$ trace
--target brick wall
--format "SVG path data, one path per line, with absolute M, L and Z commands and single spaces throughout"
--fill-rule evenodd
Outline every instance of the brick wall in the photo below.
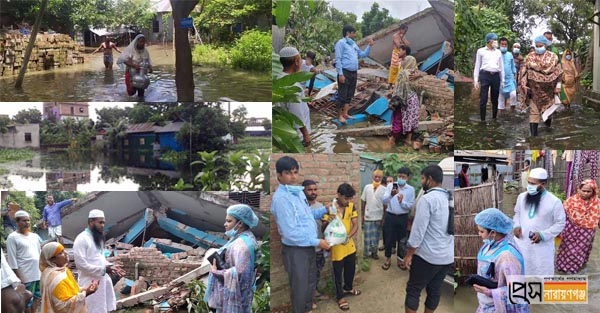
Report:
M 148 281 L 155 282 L 160 285 L 165 284 L 201 266 L 201 259 L 187 260 L 172 260 L 163 255 L 160 251 L 153 247 L 149 248 L 138 247 L 134 247 L 128 253 L 116 256 L 117 263 L 121 264 L 124 270 L 127 272 L 126 277 L 135 281 L 135 264 L 139 262 L 138 269 L 139 275 L 144 277 Z
M 360 158 L 358 154 L 295 154 L 290 156 L 294 157 L 300 164 L 300 182 L 306 179 L 312 179 L 318 183 L 319 192 L 318 201 L 328 205 L 336 195 L 338 186 L 343 183 L 350 183 L 355 189 L 357 193 L 354 200 L 356 207 L 360 208 Z M 287 274 L 283 266 L 281 256 L 281 239 L 275 221 L 271 215 L 271 240 L 270 244 L 271 258 L 271 307 L 276 308 L 290 303 L 290 292 Z M 272 154 L 270 161 L 271 194 L 263 203 L 270 205 L 272 195 L 278 187 L 275 165 L 276 161 L 286 154 Z M 358 251 L 362 250 L 362 232 L 360 228 L 354 238 Z M 330 277 L 330 265 L 326 263 L 321 276 L 321 282 Z
M 420 97 L 421 91 L 425 91 L 423 103 L 429 111 L 439 112 L 443 117 L 454 115 L 454 91 L 448 86 L 446 81 L 438 79 L 434 76 L 428 75 L 411 82 L 410 84 Z

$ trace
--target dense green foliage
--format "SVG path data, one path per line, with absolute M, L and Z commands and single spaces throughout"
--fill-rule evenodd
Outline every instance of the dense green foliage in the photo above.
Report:
M 35 154 L 36 153 L 32 151 L 27 149 L 0 149 L 0 164 L 3 163 L 20 160 L 24 160 L 31 159 Z
M 218 46 L 209 44 L 199 45 L 194 46 L 192 53 L 192 61 L 194 65 L 199 65 L 204 66 L 206 65 L 220 67 L 226 67 L 230 65 L 227 48 L 222 47 Z
M 263 32 L 256 30 L 251 30 L 243 33 L 241 37 L 236 41 L 230 52 L 231 63 L 234 67 L 248 70 L 265 71 L 269 70 L 268 61 L 268 55 L 271 50 L 271 34 L 268 32 Z
M 369 12 L 365 12 L 362 17 L 362 23 L 361 30 L 363 36 L 367 36 L 372 34 L 380 30 L 388 27 L 397 22 L 394 18 L 389 15 L 389 10 L 385 8 L 380 10 L 378 2 L 373 3 Z
M 19 111 L 13 118 L 13 122 L 24 124 L 31 123 L 33 124 L 40 123 L 42 119 L 42 113 L 36 108 L 32 108 L 28 109 L 26 109 Z

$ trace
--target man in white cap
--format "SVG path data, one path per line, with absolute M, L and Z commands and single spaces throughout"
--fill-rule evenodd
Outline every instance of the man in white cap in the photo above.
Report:
M 34 296 L 27 305 L 26 312 L 36 313 L 41 296 L 40 289 L 40 279 L 41 273 L 39 269 L 39 261 L 41 250 L 41 239 L 37 234 L 30 231 L 31 223 L 29 214 L 23 210 L 15 212 L 15 221 L 17 225 L 17 231 L 13 232 L 8 236 L 6 244 L 7 248 L 7 262 L 17 276 L 25 286 Z
M 311 130 L 310 117 L 310 111 L 308 105 L 304 102 L 300 100 L 300 102 L 292 103 L 278 103 L 277 105 L 286 109 L 297 117 L 305 125 L 294 125 L 304 146 L 309 146 L 311 142 L 310 134 Z M 301 70 L 302 62 L 299 51 L 293 47 L 284 47 L 279 53 L 280 57 L 280 61 L 283 67 L 283 72 L 279 78 L 299 72 Z M 304 87 L 300 82 L 293 85 L 300 88 L 299 99 L 305 98 Z
M 116 310 L 116 299 L 111 279 L 109 275 L 114 273 L 123 276 L 125 273 L 122 269 L 109 263 L 104 256 L 104 237 L 103 232 L 105 224 L 105 219 L 104 212 L 98 209 L 94 209 L 89 212 L 88 219 L 88 227 L 76 237 L 73 246 L 74 258 L 75 264 L 79 272 L 78 286 L 87 286 L 93 281 L 100 281 L 96 292 L 86 298 L 87 313 L 104 313 Z
M 526 192 L 520 194 L 517 198 L 513 220 L 513 226 L 516 242 L 524 258 L 525 275 L 554 275 L 554 263 L 555 251 L 554 238 L 562 232 L 566 222 L 566 216 L 561 200 L 545 189 L 549 175 L 544 168 L 533 168 L 527 179 L 528 183 Z

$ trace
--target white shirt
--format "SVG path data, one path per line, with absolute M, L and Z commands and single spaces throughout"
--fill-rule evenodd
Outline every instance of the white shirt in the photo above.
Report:
M 279 103 L 278 105 L 286 109 L 300 119 L 304 124 L 309 134 L 311 133 L 310 115 L 310 111 L 307 103 L 300 101 L 302 102 L 296 103 Z M 295 86 L 301 88 L 300 98 L 305 98 L 304 86 L 300 83 L 296 83 Z M 299 129 L 299 126 L 295 125 L 295 127 L 298 131 L 301 141 L 303 138 L 303 136 Z M 281 77 L 289 75 L 286 73 L 282 73 Z
M 100 281 L 97 291 L 86 298 L 86 304 L 88 313 L 104 313 L 116 310 L 116 299 L 111 279 L 105 272 L 105 267 L 110 264 L 106 259 L 102 250 L 97 248 L 93 240 L 92 234 L 87 229 L 76 237 L 73 246 L 74 258 L 75 264 L 79 272 L 78 285 L 83 288 L 87 287 L 93 279 Z
M 15 231 L 8 236 L 6 244 L 7 248 L 7 261 L 10 267 L 14 270 L 18 270 L 24 283 L 34 282 L 40 280 L 41 273 L 39 269 L 39 261 L 41 250 L 40 241 L 41 243 L 41 238 L 36 233 L 30 232 L 26 235 L 22 234 L 17 231 Z
M 19 282 L 20 284 L 20 280 L 12 270 L 6 260 L 4 256 L 4 250 L 1 250 L 1 289 L 5 289 L 4 288 L 9 286 L 16 287 Z
M 383 217 L 383 197 L 386 190 L 385 186 L 381 185 L 375 190 L 373 188 L 373 184 L 369 184 L 364 187 L 361 199 L 365 204 L 365 221 L 380 221 Z
M 500 72 L 501 83 L 504 84 L 504 68 L 502 58 L 502 54 L 499 49 L 495 49 L 489 50 L 487 46 L 477 50 L 475 66 L 474 71 L 474 79 L 477 83 L 479 80 L 479 71 L 484 70 L 490 72 Z
M 313 67 L 314 69 L 314 65 L 308 65 L 306 64 L 306 60 L 302 60 L 301 68 L 300 70 L 304 72 L 310 72 Z

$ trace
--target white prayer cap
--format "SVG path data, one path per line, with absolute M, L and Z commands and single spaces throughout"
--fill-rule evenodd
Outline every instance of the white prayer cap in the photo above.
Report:
M 542 168 L 535 168 L 531 170 L 529 176 L 530 177 L 535 179 L 544 180 L 548 179 L 548 174 L 546 170 Z
M 299 55 L 299 52 L 296 48 L 292 47 L 285 47 L 281 49 L 279 55 L 283 58 L 292 57 L 298 55 Z
M 94 209 L 90 211 L 89 214 L 88 218 L 104 218 L 105 216 L 103 211 L 98 209 Z
M 30 217 L 29 213 L 23 210 L 20 210 L 15 213 L 15 218 L 24 217 Z

